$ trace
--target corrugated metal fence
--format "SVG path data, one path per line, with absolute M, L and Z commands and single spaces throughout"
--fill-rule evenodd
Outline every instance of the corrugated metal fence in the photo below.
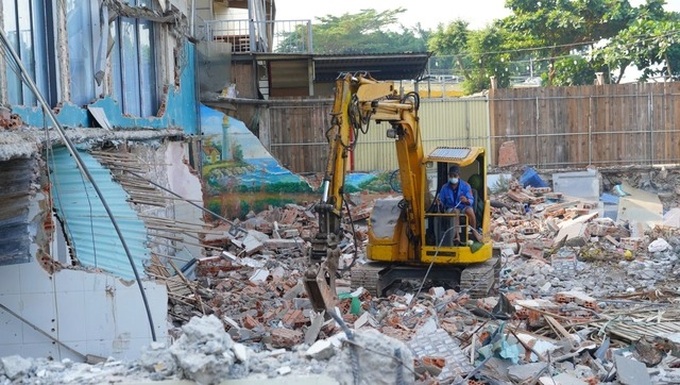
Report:
M 440 145 L 482 146 L 488 148 L 490 164 L 494 164 L 500 143 L 510 140 L 515 141 L 520 163 L 540 167 L 576 167 L 590 164 L 599 166 L 680 162 L 680 82 L 568 87 L 547 87 L 494 90 L 489 98 L 443 99 L 422 99 L 419 114 L 425 153 Z M 269 149 L 281 163 L 295 172 L 323 172 L 328 149 L 325 132 L 330 126 L 331 100 L 301 100 L 269 105 L 270 133 Z M 372 121 L 368 134 L 360 136 L 352 158 L 352 169 L 356 171 L 391 170 L 398 166 L 393 141 L 385 136 L 388 123 L 377 125 Z
M 273 104 L 269 106 L 270 122 L 269 147 L 272 154 L 285 166 L 295 172 L 321 172 L 325 168 L 328 150 L 328 145 L 325 135 L 326 130 L 330 127 L 330 114 L 332 102 L 327 100 L 313 101 L 291 100 L 289 104 Z M 420 123 L 425 153 L 438 146 L 481 146 L 489 149 L 489 129 L 488 100 L 484 98 L 469 99 L 422 99 L 419 112 Z M 357 171 L 391 170 L 397 168 L 397 162 L 394 141 L 386 137 L 386 130 L 391 126 L 387 123 L 377 124 L 371 121 L 367 134 L 360 134 L 352 158 L 352 170 Z
M 489 148 L 488 100 L 484 98 L 468 99 L 422 99 L 419 114 L 422 140 L 425 155 L 438 146 L 477 146 Z M 387 138 L 385 132 L 391 126 L 387 123 L 382 123 L 378 125 L 372 122 L 368 134 L 361 136 L 356 147 L 354 156 L 353 169 L 359 171 L 384 170 L 392 170 L 397 168 L 397 160 L 394 140 Z
M 492 148 L 496 154 L 501 143 L 508 140 L 514 140 L 521 163 L 540 167 L 597 165 L 604 166 L 632 164 L 675 163 L 680 162 L 680 82 L 591 86 L 513 89 L 499 89 L 492 92 L 491 111 Z

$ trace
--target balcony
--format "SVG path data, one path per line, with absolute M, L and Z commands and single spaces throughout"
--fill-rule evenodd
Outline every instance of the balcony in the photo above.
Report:
M 211 20 L 199 22 L 197 26 L 197 34 L 205 41 L 222 42 L 231 44 L 231 52 L 235 54 L 266 53 L 311 54 L 313 50 L 312 39 L 312 26 L 310 20 L 253 21 L 244 19 L 245 20 Z

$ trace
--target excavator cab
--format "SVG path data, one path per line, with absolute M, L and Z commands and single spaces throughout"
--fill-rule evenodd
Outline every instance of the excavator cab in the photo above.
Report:
M 492 244 L 489 232 L 489 204 L 485 182 L 486 178 L 486 161 L 484 148 L 472 147 L 437 147 L 425 158 L 425 164 L 430 171 L 426 173 L 428 179 L 426 183 L 430 186 L 429 191 L 436 185 L 435 197 L 424 211 L 425 215 L 421 257 L 421 262 L 440 264 L 466 264 L 484 262 L 490 259 L 492 255 Z M 442 188 L 448 181 L 448 171 L 451 166 L 458 166 L 461 180 L 470 185 L 473 198 L 472 209 L 475 225 L 471 226 L 471 219 L 459 207 L 453 210 L 444 208 L 439 197 Z
M 417 211 L 423 216 L 415 221 L 422 226 L 418 231 L 419 236 L 416 240 L 406 225 L 409 221 L 406 211 L 408 207 L 400 197 L 393 197 L 377 200 L 370 218 L 367 257 L 371 262 L 352 269 L 352 287 L 362 286 L 376 295 L 381 295 L 395 282 L 406 279 L 430 279 L 460 290 L 464 290 L 474 297 L 487 296 L 493 285 L 498 268 L 498 258 L 493 258 L 493 244 L 490 234 L 490 206 L 486 183 L 486 153 L 484 148 L 472 147 L 438 147 L 422 159 L 422 179 L 418 190 L 423 196 L 415 200 L 422 203 L 423 207 Z M 473 207 L 476 225 L 474 229 L 470 224 L 468 218 L 463 212 L 442 210 L 437 203 L 442 186 L 448 182 L 448 169 L 455 165 L 460 169 L 460 178 L 470 184 L 474 198 Z M 427 268 L 431 263 L 432 269 Z

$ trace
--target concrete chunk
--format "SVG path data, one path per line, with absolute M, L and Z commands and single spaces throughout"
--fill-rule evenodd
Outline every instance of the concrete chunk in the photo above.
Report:
M 576 218 L 565 221 L 560 224 L 560 230 L 555 239 L 556 242 L 560 242 L 566 238 L 565 246 L 585 246 L 589 240 L 590 237 L 589 230 L 586 224 L 589 221 L 598 216 L 598 213 L 592 213 L 592 214 L 580 216 Z
M 376 328 L 380 325 L 379 324 L 372 315 L 368 312 L 364 312 L 354 323 L 354 329 L 358 329 L 368 324 L 370 326 Z
M 14 356 L 9 356 L 0 358 L 0 362 L 4 370 L 5 376 L 11 380 L 13 380 L 19 377 L 24 375 L 30 371 L 32 365 L 31 360 L 22 357 L 17 355 L 12 355 Z
M 248 234 L 241 242 L 246 255 L 251 255 L 258 251 L 260 251 L 263 247 L 263 243 L 258 240 L 254 235 Z
M 651 379 L 648 371 L 645 365 L 642 362 L 636 361 L 616 354 L 615 359 L 615 365 L 617 369 L 617 374 L 619 382 L 623 385 L 652 385 Z
M 317 339 L 322 328 L 324 324 L 325 319 L 324 318 L 325 312 L 320 313 L 311 315 L 312 321 L 310 327 L 306 330 L 304 338 L 304 342 L 309 345 L 312 345 Z
M 269 271 L 266 269 L 258 269 L 250 276 L 249 280 L 254 283 L 257 283 L 266 281 L 269 276 Z
M 577 378 L 569 374 L 565 373 L 562 373 L 554 377 L 545 376 L 539 378 L 539 383 L 542 385 L 588 385 L 588 383 Z
M 533 363 L 521 365 L 513 365 L 508 368 L 508 375 L 510 379 L 518 383 L 523 383 L 528 380 L 534 377 L 546 368 L 548 364 L 540 362 L 542 363 Z
M 452 338 L 445 330 L 440 328 L 434 332 L 426 334 L 417 333 L 408 344 L 416 357 L 435 356 L 445 358 L 446 364 L 438 378 L 441 379 L 449 378 L 456 375 L 464 376 L 475 368 L 469 362 L 468 357 L 464 354 L 457 341 Z
M 328 340 L 319 340 L 314 343 L 305 353 L 308 357 L 319 360 L 325 360 L 331 357 L 335 354 L 335 350 L 332 343 Z
M 270 250 L 287 249 L 299 247 L 302 242 L 297 239 L 269 239 L 264 242 L 264 246 Z

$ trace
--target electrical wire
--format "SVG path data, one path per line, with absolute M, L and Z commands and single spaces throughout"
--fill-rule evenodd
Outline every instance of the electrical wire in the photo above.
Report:
M 86 358 L 88 357 L 84 354 L 65 344 L 65 343 L 54 337 L 31 322 L 27 319 L 16 313 L 6 306 L 0 303 L 0 308 L 32 328 L 39 333 L 43 335 L 55 343 L 61 346 L 74 353 L 82 358 Z
M 438 244 L 434 254 L 433 259 L 429 265 L 418 289 L 416 293 L 411 299 L 408 305 L 409 308 L 413 304 L 415 299 L 419 296 L 432 268 L 435 260 L 448 232 L 455 229 L 457 226 L 454 225 L 446 230 L 442 235 L 439 244 Z
M 597 40 L 592 40 L 580 42 L 567 43 L 555 45 L 512 49 L 491 51 L 476 52 L 468 51 L 462 51 L 454 55 L 446 55 L 449 56 L 459 56 L 476 55 L 480 56 L 493 55 L 508 53 L 516 53 L 527 52 L 551 49 L 584 46 L 595 44 L 600 42 L 606 39 L 599 39 Z M 631 36 L 631 39 L 636 39 L 636 42 L 651 40 L 663 37 L 669 37 L 675 35 L 680 34 L 680 30 L 677 30 L 657 35 L 640 34 Z
M 75 146 L 68 137 L 63 127 L 58 120 L 32 79 L 28 76 L 28 72 L 24 66 L 18 54 L 11 45 L 7 38 L 4 30 L 0 29 L 0 39 L 5 48 L 4 52 L 6 57 L 6 51 L 9 51 L 10 56 L 8 61 L 14 61 L 19 68 L 21 76 L 27 85 L 35 95 L 44 111 L 48 112 L 50 119 L 60 135 L 66 147 L 74 159 L 77 166 L 90 182 L 94 188 L 110 220 L 119 239 L 130 264 L 132 270 L 140 292 L 148 320 L 151 335 L 153 342 L 157 341 L 154 323 L 148 301 L 141 279 L 130 250 L 115 217 L 102 192 L 99 188 L 89 170 L 85 165 L 78 151 Z

